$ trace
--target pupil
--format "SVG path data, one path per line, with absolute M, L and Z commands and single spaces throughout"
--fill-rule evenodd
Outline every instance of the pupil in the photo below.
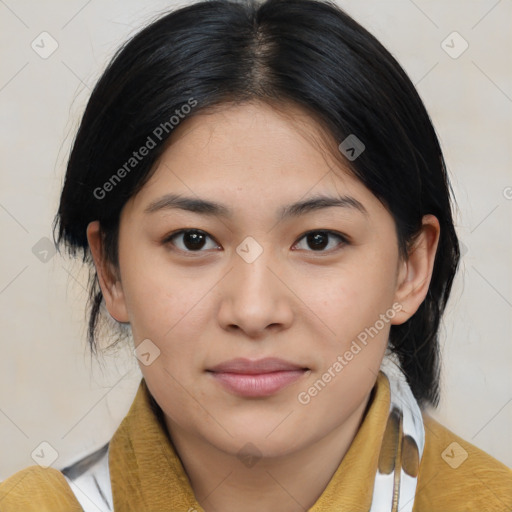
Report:
M 204 243 L 204 238 L 203 234 L 196 231 L 186 232 L 184 235 L 184 245 L 189 249 L 197 249 L 201 248 Z
M 325 233 L 320 232 L 308 235 L 308 243 L 310 243 L 310 247 L 313 248 L 318 249 L 322 249 L 326 247 L 328 242 L 328 237 L 326 233 Z

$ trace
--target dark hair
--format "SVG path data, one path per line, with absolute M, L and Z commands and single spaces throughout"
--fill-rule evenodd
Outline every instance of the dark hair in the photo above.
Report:
M 411 81 L 391 54 L 367 31 L 332 2 L 316 0 L 268 0 L 261 3 L 250 1 L 213 0 L 194 3 L 169 13 L 148 25 L 118 50 L 92 92 L 71 150 L 54 230 L 58 229 L 57 246 L 64 243 L 73 258 L 79 250 L 90 266 L 88 340 L 93 353 L 103 298 L 87 241 L 86 229 L 89 222 L 99 219 L 104 237 L 105 258 L 118 269 L 118 235 L 120 212 L 127 200 L 138 192 L 151 176 L 172 132 L 171 116 L 193 116 L 210 108 L 228 103 L 260 100 L 278 107 L 291 103 L 299 106 L 320 122 L 325 131 L 339 144 L 352 134 L 365 144 L 365 150 L 353 162 L 339 154 L 355 175 L 386 207 L 395 220 L 400 252 L 403 257 L 420 229 L 423 215 L 431 213 L 439 219 L 441 230 L 431 283 L 426 297 L 416 313 L 404 324 L 391 326 L 389 348 L 397 356 L 418 403 L 437 405 L 439 398 L 439 353 L 438 330 L 459 261 L 459 246 L 452 218 L 450 198 L 451 189 L 437 136 L 423 104 Z M 134 163 L 133 170 L 126 166 L 136 149 L 148 144 L 149 136 L 154 144 L 147 157 Z M 108 188 L 108 200 L 100 198 Z M 186 110 L 183 105 L 197 105 Z

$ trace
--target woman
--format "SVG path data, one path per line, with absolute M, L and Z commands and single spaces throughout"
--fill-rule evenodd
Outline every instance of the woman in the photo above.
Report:
M 89 341 L 94 352 L 103 311 L 118 322 L 120 338 L 128 325 L 143 377 L 132 407 L 106 447 L 62 471 L 34 466 L 16 473 L 0 485 L 0 510 L 233 511 L 423 511 L 512 510 L 512 470 L 429 418 L 425 408 L 436 405 L 439 397 L 438 329 L 460 257 L 451 211 L 449 182 L 437 137 L 418 94 L 400 66 L 375 38 L 332 3 L 309 0 L 271 0 L 258 4 L 213 0 L 180 8 L 146 27 L 118 52 L 92 92 L 72 149 L 55 224 L 57 239 L 74 256 L 80 254 L 91 267 Z

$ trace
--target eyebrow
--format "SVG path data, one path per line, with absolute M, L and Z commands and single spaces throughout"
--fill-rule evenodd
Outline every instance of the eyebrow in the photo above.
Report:
M 217 202 L 195 197 L 188 197 L 175 194 L 167 194 L 150 203 L 144 210 L 145 215 L 164 210 L 179 209 L 209 216 L 218 216 L 228 218 L 233 218 L 233 211 L 227 206 Z M 310 212 L 332 207 L 339 207 L 353 209 L 367 216 L 368 213 L 363 204 L 353 197 L 347 196 L 334 197 L 322 195 L 318 195 L 304 200 L 287 205 L 281 208 L 278 212 L 277 219 L 282 220 L 292 217 L 297 217 Z

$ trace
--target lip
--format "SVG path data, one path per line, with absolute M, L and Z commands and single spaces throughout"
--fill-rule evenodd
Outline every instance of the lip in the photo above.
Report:
M 307 368 L 278 358 L 266 358 L 258 360 L 251 360 L 243 358 L 238 358 L 221 363 L 207 370 L 217 382 L 230 392 L 243 397 L 263 397 L 270 396 L 280 391 L 302 377 L 311 370 Z

